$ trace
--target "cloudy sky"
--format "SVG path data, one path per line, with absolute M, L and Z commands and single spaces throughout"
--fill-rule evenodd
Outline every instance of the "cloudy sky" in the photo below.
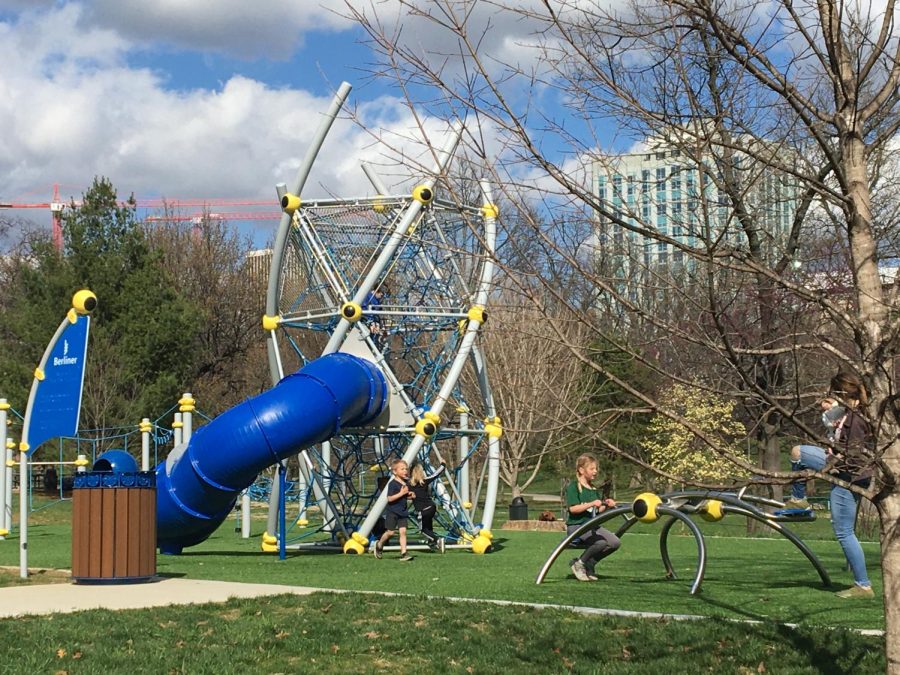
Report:
M 292 181 L 322 111 L 328 107 L 335 90 L 344 79 L 354 86 L 349 99 L 369 129 L 394 129 L 398 134 L 411 125 L 408 112 L 387 82 L 374 81 L 363 72 L 373 61 L 359 28 L 340 14 L 347 14 L 344 0 L 155 0 L 0 0 L 0 202 L 42 202 L 50 200 L 54 184 L 59 184 L 62 199 L 78 198 L 97 174 L 110 178 L 122 196 L 171 199 L 242 198 L 274 201 L 274 184 Z M 307 195 L 339 190 L 353 195 L 372 193 L 358 162 L 376 159 L 381 151 L 358 125 L 340 119 L 330 134 L 307 185 Z M 494 45 L 511 52 L 520 47 L 513 25 L 505 26 L 495 21 Z M 397 21 L 397 10 L 392 1 L 358 1 L 387 24 Z M 42 224 L 50 220 L 43 210 L 16 212 Z M 406 34 L 432 43 L 439 38 L 407 30 Z M 436 135 L 443 121 L 433 120 Z

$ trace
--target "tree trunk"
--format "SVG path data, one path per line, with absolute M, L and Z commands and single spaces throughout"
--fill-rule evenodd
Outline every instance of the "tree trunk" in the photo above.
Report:
M 763 464 L 763 468 L 768 471 L 781 471 L 781 456 L 779 440 L 777 433 L 778 426 L 764 425 L 764 435 L 762 440 Z M 770 486 L 772 498 L 782 502 L 784 486 L 776 484 Z
M 885 623 L 886 672 L 892 675 L 900 672 L 900 601 L 900 538 L 900 490 L 895 489 L 877 503 L 881 527 L 881 564 L 882 568 Z

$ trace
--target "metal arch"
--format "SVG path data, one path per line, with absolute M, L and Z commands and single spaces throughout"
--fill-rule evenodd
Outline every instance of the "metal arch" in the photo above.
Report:
M 690 594 L 693 595 L 699 592 L 705 573 L 707 556 L 706 552 L 705 539 L 697 526 L 690 517 L 675 508 L 661 504 L 657 508 L 657 513 L 669 515 L 669 519 L 665 524 L 660 534 L 660 551 L 667 578 L 678 579 L 669 556 L 667 544 L 668 534 L 677 519 L 683 522 L 693 534 L 698 547 L 698 562 L 694 580 L 691 586 Z
M 540 584 L 553 564 L 562 552 L 576 539 L 589 530 L 619 515 L 631 514 L 632 510 L 631 504 L 614 507 L 587 521 L 580 527 L 564 538 L 551 553 L 536 577 L 535 584 Z M 617 536 L 627 531 L 637 520 L 632 514 L 617 531 Z
M 742 508 L 738 506 L 727 505 L 722 507 L 724 512 L 733 513 L 746 516 L 764 524 L 778 532 L 796 546 L 805 556 L 817 571 L 825 587 L 831 587 L 831 582 L 830 577 L 815 554 L 809 549 L 805 543 L 790 530 L 782 525 L 778 521 L 764 515 L 762 516 L 751 510 Z
M 770 506 L 784 506 L 778 501 L 752 495 L 747 495 L 739 497 L 733 493 L 712 491 L 688 491 L 665 494 L 659 497 L 664 500 L 687 500 L 692 503 L 712 499 L 723 502 L 723 511 L 745 516 L 763 524 L 778 532 L 796 546 L 810 562 L 819 574 L 824 586 L 831 587 L 830 577 L 817 557 L 805 543 L 790 530 L 782 525 L 783 521 L 796 522 L 805 522 L 801 519 L 795 518 L 785 518 L 769 514 L 756 507 L 754 503 Z M 808 522 L 814 520 L 814 516 L 805 520 Z
M 825 586 L 831 587 L 830 577 L 813 552 L 790 530 L 781 524 L 783 520 L 797 521 L 796 517 L 789 519 L 771 515 L 754 506 L 752 502 L 774 506 L 783 506 L 780 502 L 750 495 L 742 498 L 732 493 L 712 491 L 692 491 L 665 494 L 659 497 L 665 501 L 683 501 L 678 507 L 661 504 L 657 507 L 657 513 L 670 516 L 660 534 L 660 553 L 668 578 L 677 578 L 668 553 L 667 541 L 669 532 L 676 521 L 682 521 L 693 534 L 698 547 L 698 565 L 690 591 L 692 595 L 698 593 L 704 577 L 707 557 L 704 537 L 695 522 L 680 509 L 689 508 L 695 510 L 699 502 L 712 499 L 723 501 L 723 512 L 742 515 L 762 523 L 779 533 L 796 546 L 806 557 L 816 570 Z M 552 552 L 537 575 L 535 583 L 540 584 L 561 553 L 576 539 L 589 530 L 617 516 L 630 514 L 616 532 L 616 536 L 623 536 L 638 520 L 631 513 L 631 504 L 617 507 L 605 512 L 586 522 L 563 539 Z

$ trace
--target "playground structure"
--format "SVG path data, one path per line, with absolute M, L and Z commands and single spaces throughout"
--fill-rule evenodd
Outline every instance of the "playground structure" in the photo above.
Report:
M 291 527 L 306 524 L 306 505 L 315 502 L 321 515 L 321 526 L 303 531 L 309 545 L 362 554 L 387 502 L 383 483 L 395 458 L 421 462 L 428 472 L 442 463 L 448 469 L 434 488 L 448 542 L 481 554 L 489 550 L 499 475 L 500 419 L 496 417 L 483 356 L 476 342 L 493 275 L 496 210 L 487 183 L 480 182 L 481 205 L 465 205 L 441 195 L 452 194 L 447 170 L 464 128 L 455 123 L 435 156 L 434 167 L 408 194 L 390 194 L 369 166 L 362 167 L 378 194 L 368 198 L 301 200 L 300 195 L 316 155 L 351 88 L 344 82 L 326 113 L 292 186 L 275 186 L 284 212 L 276 236 L 263 326 L 267 331 L 273 388 L 232 408 L 193 433 L 189 426 L 194 401 L 189 393 L 179 402 L 189 421 L 166 460 L 157 465 L 157 542 L 161 552 L 175 554 L 206 539 L 232 512 L 236 502 L 264 469 L 277 464 L 281 480 L 274 481 L 263 550 L 284 552 L 289 534 L 281 492 L 288 459 L 299 453 L 300 510 Z M 141 421 L 143 468 L 147 469 L 150 420 Z M 27 444 L 24 440 L 20 476 L 28 483 Z M 477 482 L 471 477 L 477 459 L 480 472 Z
M 617 517 L 624 517 L 624 522 L 616 531 L 616 535 L 621 537 L 637 523 L 653 523 L 665 516 L 660 536 L 660 552 L 667 579 L 677 579 L 668 551 L 668 536 L 673 526 L 679 522 L 684 524 L 694 537 L 697 547 L 697 565 L 690 593 L 698 594 L 705 574 L 707 557 L 705 539 L 691 516 L 699 516 L 708 522 L 717 522 L 729 513 L 743 516 L 761 523 L 782 535 L 797 547 L 814 567 L 825 587 L 831 586 L 830 577 L 816 556 L 799 537 L 782 524 L 786 522 L 810 522 L 816 518 L 812 510 L 784 509 L 784 503 L 750 494 L 744 488 L 737 492 L 711 491 L 706 490 L 674 492 L 661 495 L 643 493 L 637 496 L 631 504 L 617 506 L 594 517 L 564 538 L 550 554 L 536 577 L 536 584 L 541 584 L 552 566 L 563 552 L 576 544 L 581 535 Z M 775 509 L 772 513 L 764 511 L 763 506 Z
M 306 525 L 305 503 L 316 502 L 330 541 L 310 545 L 338 547 L 346 552 L 363 553 L 387 501 L 377 477 L 387 477 L 392 459 L 421 462 L 428 473 L 442 463 L 448 468 L 435 490 L 449 540 L 481 554 L 489 548 L 499 475 L 499 439 L 502 432 L 494 407 L 483 356 L 475 339 L 486 318 L 485 306 L 492 278 L 496 211 L 488 184 L 480 182 L 481 204 L 474 206 L 450 199 L 448 168 L 464 129 L 455 123 L 441 148 L 434 152 L 434 167 L 409 194 L 391 194 L 369 165 L 361 166 L 377 194 L 369 198 L 301 199 L 300 195 L 317 154 L 351 87 L 342 83 L 291 186 L 276 186 L 284 213 L 276 234 L 263 323 L 269 332 L 268 351 L 273 383 L 281 380 L 286 369 L 341 351 L 375 364 L 386 381 L 387 397 L 384 412 L 364 425 L 340 430 L 299 453 L 300 490 L 307 494 L 291 524 Z M 263 549 L 284 551 L 288 537 L 279 485 L 274 483 Z M 471 386 L 464 391 L 460 381 L 467 367 Z M 481 460 L 478 483 L 472 479 L 476 457 Z M 312 539 L 305 530 L 299 538 Z

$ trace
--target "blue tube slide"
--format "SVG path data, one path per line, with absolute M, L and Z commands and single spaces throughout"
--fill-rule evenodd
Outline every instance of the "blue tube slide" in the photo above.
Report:
M 157 490 L 157 545 L 162 553 L 175 554 L 208 538 L 229 515 L 240 492 L 249 487 L 262 470 L 308 447 L 331 438 L 343 428 L 365 425 L 382 411 L 388 399 L 388 388 L 382 373 L 373 363 L 346 353 L 332 353 L 311 362 L 295 373 L 284 378 L 273 388 L 235 406 L 196 431 L 187 445 L 179 446 L 156 468 Z

